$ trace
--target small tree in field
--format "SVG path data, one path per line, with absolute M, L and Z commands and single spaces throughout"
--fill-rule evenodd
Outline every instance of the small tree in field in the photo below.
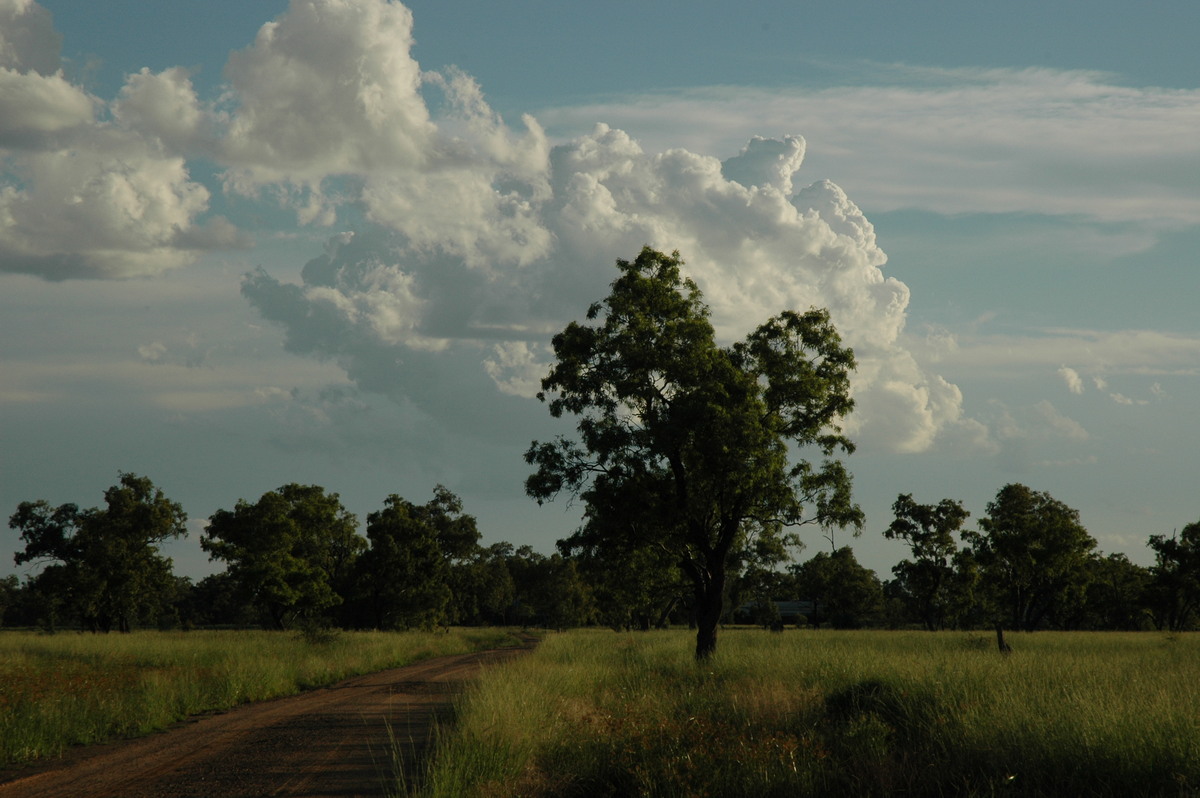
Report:
M 861 528 L 863 514 L 851 498 L 851 478 L 833 453 L 854 451 L 838 423 L 854 406 L 849 394 L 849 374 L 855 364 L 824 310 L 786 311 L 761 325 L 744 340 L 729 347 L 718 347 L 699 288 L 682 274 L 680 257 L 644 248 L 635 261 L 616 261 L 620 272 L 607 299 L 588 308 L 588 324 L 572 323 L 552 339 L 556 359 L 538 394 L 556 418 L 566 412 L 578 416 L 578 438 L 532 443 L 525 459 L 537 469 L 526 481 L 526 492 L 541 503 L 565 490 L 585 500 L 586 522 L 566 544 L 621 561 L 633 549 L 657 550 L 683 572 L 691 586 L 697 630 L 696 657 L 703 660 L 715 651 L 729 572 L 755 538 L 781 537 L 787 527 L 810 523 Z M 817 467 L 804 459 L 791 463 L 792 446 L 816 448 L 825 458 Z

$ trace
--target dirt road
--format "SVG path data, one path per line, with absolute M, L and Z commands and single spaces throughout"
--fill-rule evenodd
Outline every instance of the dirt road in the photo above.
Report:
M 0 772 L 0 798 L 241 798 L 250 796 L 331 797 L 382 796 L 396 768 L 388 728 L 402 752 L 404 773 L 411 774 L 429 742 L 435 722 L 450 719 L 452 698 L 482 667 L 514 657 L 525 649 L 511 648 L 437 658 L 406 667 L 363 676 L 300 695 L 236 708 L 223 713 L 195 718 L 166 731 L 135 740 L 76 749 L 61 760 L 31 768 Z

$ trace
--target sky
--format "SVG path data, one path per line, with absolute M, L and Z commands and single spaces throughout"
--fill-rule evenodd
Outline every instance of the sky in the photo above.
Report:
M 826 307 L 859 361 L 847 430 L 859 448 L 846 461 L 868 521 L 862 534 L 808 532 L 800 561 L 829 545 L 852 545 L 860 561 L 886 578 L 906 549 L 883 539 L 896 495 L 961 500 L 976 520 L 1003 485 L 1018 481 L 1074 507 L 1102 550 L 1150 565 L 1146 539 L 1200 519 L 1194 481 L 1200 444 L 1200 134 L 1200 5 L 1193 2 L 706 2 L 598 3 L 342 0 L 106 0 L 0 0 L 0 510 L 9 516 L 23 500 L 96 506 L 123 471 L 146 475 L 189 514 L 189 538 L 166 546 L 179 574 L 199 578 L 218 569 L 198 548 L 207 516 L 290 482 L 324 485 L 363 521 L 393 493 L 423 503 L 439 483 L 460 495 L 488 544 L 502 540 L 548 552 L 579 523 L 581 505 L 563 500 L 540 508 L 523 494 L 526 447 L 572 429 L 532 397 L 550 362 L 549 338 L 607 293 L 616 258 L 632 259 L 643 245 L 680 252 L 710 306 L 720 341 L 730 343 L 781 310 Z M 0 530 L 0 574 L 16 571 L 17 532 Z

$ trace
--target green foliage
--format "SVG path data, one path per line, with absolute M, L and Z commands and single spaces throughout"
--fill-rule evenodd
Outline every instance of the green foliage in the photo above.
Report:
M 1148 588 L 1148 599 L 1159 627 L 1177 631 L 1193 628 L 1197 614 L 1200 609 L 1200 521 L 1185 526 L 1182 532 L 1169 538 L 1162 535 L 1151 535 L 1148 545 L 1155 552 L 1156 564 L 1151 570 L 1151 578 Z
M 974 555 L 981 569 L 981 583 L 986 589 L 997 619 L 1002 619 L 1011 629 L 1035 630 L 1050 617 L 1070 615 L 1083 601 L 1088 578 L 1088 562 L 1096 543 L 1080 523 L 1078 512 L 1044 492 L 1036 492 L 1021 484 L 1010 484 L 1001 489 L 979 522 L 979 531 L 963 533 L 973 545 Z
M 648 629 L 665 625 L 671 613 L 687 594 L 688 587 L 674 560 L 660 548 L 621 548 L 592 546 L 573 548 L 573 541 L 562 541 L 559 547 L 570 553 L 572 562 L 576 563 L 581 579 L 590 586 L 598 622 L 615 630 Z
M 516 599 L 516 585 L 509 567 L 509 559 L 514 556 L 512 544 L 501 542 L 479 550 L 471 560 L 454 568 L 451 575 L 454 610 L 458 621 L 462 623 L 508 625 L 516 622 L 512 612 Z
M 158 546 L 169 539 L 186 535 L 186 516 L 179 504 L 172 502 L 147 478 L 122 472 L 119 483 L 105 491 L 105 507 L 80 510 L 74 503 L 52 508 L 46 501 L 22 502 L 9 520 L 10 527 L 19 530 L 25 549 L 15 554 L 15 564 L 38 563 L 46 565 L 30 586 L 40 606 L 44 623 L 51 627 L 73 618 L 92 631 L 129 631 L 138 619 L 161 607 L 164 595 L 174 590 L 171 560 L 159 554 Z
M 1132 631 L 1147 629 L 1151 613 L 1146 608 L 1147 593 L 1150 588 L 1151 570 L 1131 562 L 1124 553 L 1115 553 L 1105 557 L 1093 556 L 1089 561 L 1089 571 L 1085 602 L 1079 620 L 1073 626 L 1080 628 Z
M 273 627 L 282 630 L 301 618 L 311 623 L 343 600 L 337 588 L 347 582 L 355 559 L 367 543 L 357 534 L 357 519 L 341 505 L 338 494 L 326 494 L 321 486 L 290 484 L 266 493 L 254 504 L 239 499 L 233 511 L 216 510 L 200 543 L 213 559 L 224 561 L 242 599 L 265 610 Z
M 862 526 L 862 512 L 850 499 L 850 477 L 833 453 L 854 450 L 838 423 L 854 407 L 849 395 L 849 373 L 854 367 L 853 351 L 843 347 L 826 311 L 785 312 L 759 326 L 745 340 L 727 348 L 718 347 L 698 286 L 682 275 L 679 254 L 666 255 L 645 247 L 634 261 L 617 260 L 620 273 L 606 299 L 588 308 L 588 324 L 572 323 L 552 340 L 556 359 L 539 393 L 553 416 L 578 415 L 577 438 L 531 444 L 525 460 L 537 469 L 526 481 L 527 494 L 541 502 L 566 491 L 585 499 L 585 525 L 562 545 L 567 550 L 618 562 L 630 561 L 636 550 L 655 549 L 690 581 L 698 629 L 696 656 L 703 659 L 714 652 L 730 566 L 755 538 L 779 537 L 785 527 L 810 523 Z M 815 447 L 826 458 L 818 467 L 804 460 L 791 465 L 789 444 Z
M 462 570 L 462 563 L 477 552 L 479 535 L 474 517 L 463 513 L 461 501 L 445 487 L 437 485 L 432 500 L 424 505 L 416 505 L 396 495 L 387 497 L 384 509 L 368 515 L 367 535 L 371 548 L 359 560 L 357 588 L 365 597 L 375 627 L 382 629 L 431 628 L 448 624 L 452 601 L 451 578 L 453 569 Z
M 573 560 L 554 554 L 548 557 L 535 552 L 529 546 L 521 546 L 507 562 L 515 587 L 515 605 L 514 620 L 524 625 L 536 625 L 557 629 L 562 629 L 585 625 L 594 621 L 595 611 L 590 592 L 580 575 L 577 565 Z
M 0 579 L 0 626 L 2 626 L 9 609 L 17 603 L 20 595 L 21 589 L 19 579 L 14 575 L 10 575 Z
M 819 552 L 811 559 L 792 568 L 798 594 L 816 602 L 818 609 L 808 620 L 816 626 L 827 622 L 835 628 L 858 628 L 863 626 L 881 609 L 883 601 L 882 587 L 874 572 L 858 563 L 850 547 L 842 547 L 831 553 Z
M 955 578 L 954 559 L 959 550 L 953 534 L 959 532 L 969 515 L 960 502 L 945 499 L 936 505 L 922 505 L 915 502 L 910 494 L 901 494 L 893 505 L 894 521 L 884 533 L 885 538 L 905 540 L 910 546 L 913 559 L 902 561 L 893 567 L 898 589 L 907 599 L 926 628 L 931 631 L 945 628 L 949 616 L 955 606 L 963 603 L 964 596 L 954 589 L 963 583 Z

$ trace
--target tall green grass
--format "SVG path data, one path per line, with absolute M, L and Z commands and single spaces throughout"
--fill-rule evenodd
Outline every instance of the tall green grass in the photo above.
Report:
M 148 733 L 194 714 L 293 693 L 353 676 L 434 657 L 517 643 L 503 630 L 480 629 L 433 633 L 341 633 L 321 639 L 275 632 L 237 631 L 143 632 L 123 635 L 0 633 L 0 767 L 57 755 L 68 746 Z
M 618 635 L 611 632 L 576 632 L 547 638 L 533 655 L 488 672 L 462 702 L 455 731 L 446 735 L 423 783 L 428 796 L 806 796 L 963 795 L 1062 796 L 1200 795 L 1200 637 L 1114 633 L 1009 634 L 1014 653 L 1000 656 L 990 636 L 962 633 L 728 631 L 714 660 L 700 665 L 691 660 L 692 636 L 683 632 Z

